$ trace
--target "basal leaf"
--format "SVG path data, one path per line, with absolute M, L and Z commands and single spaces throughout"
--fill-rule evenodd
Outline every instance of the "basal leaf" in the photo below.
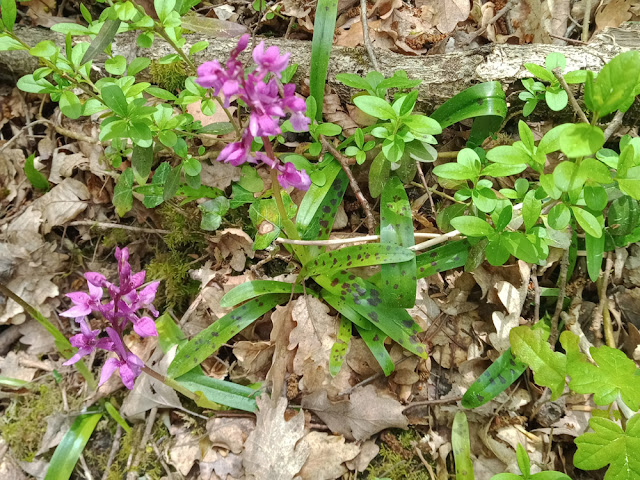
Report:
M 242 385 L 209 377 L 201 372 L 194 370 L 184 374 L 172 381 L 177 383 L 188 390 L 200 395 L 202 398 L 195 402 L 202 407 L 219 408 L 219 405 L 211 405 L 211 403 L 219 404 L 236 409 L 250 412 L 254 412 L 257 408 L 255 398 L 258 391 Z
M 456 413 L 453 423 L 451 435 L 451 441 L 455 464 L 456 480 L 474 480 L 474 474 L 473 465 L 470 454 L 470 439 L 468 421 L 465 413 L 461 411 Z
M 393 360 L 385 347 L 385 342 L 387 335 L 377 328 L 373 327 L 368 330 L 363 329 L 357 325 L 356 327 L 361 337 L 371 352 L 382 369 L 385 375 L 388 376 L 394 371 L 395 367 Z
M 338 0 L 320 0 L 317 2 L 313 33 L 311 58 L 310 83 L 310 94 L 315 100 L 317 106 L 316 121 L 322 121 L 323 100 L 327 74 L 327 70 L 333 42 L 335 25 L 337 14 Z
M 168 377 L 175 378 L 185 374 L 194 368 L 216 351 L 230 339 L 276 305 L 289 299 L 289 294 L 267 294 L 246 303 L 219 319 L 210 326 L 198 334 L 181 348 L 168 369 Z
M 230 291 L 226 293 L 220 301 L 220 306 L 225 308 L 232 307 L 250 299 L 267 294 L 274 293 L 304 293 L 302 285 L 272 280 L 255 280 L 238 285 Z
M 458 240 L 432 249 L 416 257 L 417 269 L 417 278 L 424 278 L 437 273 L 464 266 L 467 260 L 469 249 L 469 244 L 467 240 Z
M 34 165 L 34 158 L 35 154 L 31 154 L 25 161 L 24 171 L 27 178 L 34 188 L 45 191 L 49 190 L 50 186 L 46 176 L 36 169 Z
M 346 356 L 348 347 L 352 332 L 352 322 L 343 316 L 341 316 L 338 330 L 336 340 L 330 352 L 329 367 L 329 371 L 332 377 L 335 377 L 339 372 Z
M 414 252 L 403 247 L 395 245 L 373 244 L 364 244 L 345 247 L 337 250 L 324 253 L 307 263 L 300 272 L 303 277 L 329 273 L 333 271 L 365 266 L 404 262 L 415 258 Z
M 523 326 L 512 329 L 509 336 L 512 350 L 515 355 L 517 360 L 528 365 L 534 373 L 534 379 L 537 384 L 551 388 L 551 400 L 557 399 L 562 394 L 565 384 L 566 368 L 566 357 L 558 352 L 553 352 L 549 344 L 545 338 L 545 334 L 542 329 L 533 329 L 526 326 Z
M 462 406 L 469 409 L 476 408 L 483 405 L 491 400 L 504 391 L 518 379 L 527 367 L 525 363 L 520 362 L 516 360 L 510 348 L 494 361 L 472 385 L 464 394 L 462 400 Z
M 381 243 L 390 246 L 410 247 L 414 245 L 414 236 L 412 212 L 406 192 L 402 183 L 399 178 L 393 177 L 386 184 L 381 197 L 381 222 L 380 229 Z M 417 287 L 416 264 L 415 255 L 406 261 L 382 265 L 381 270 L 382 281 L 384 285 L 382 292 L 383 301 L 386 305 L 394 307 L 411 308 L 415 305 Z
M 590 279 L 594 282 L 598 279 L 601 269 L 605 244 L 605 235 L 602 235 L 598 238 L 586 233 L 585 234 L 585 245 L 587 256 L 586 258 L 587 262 L 587 268 Z
M 121 174 L 114 188 L 113 203 L 116 208 L 116 211 L 119 216 L 123 216 L 125 214 L 132 208 L 133 202 L 133 170 L 129 167 Z

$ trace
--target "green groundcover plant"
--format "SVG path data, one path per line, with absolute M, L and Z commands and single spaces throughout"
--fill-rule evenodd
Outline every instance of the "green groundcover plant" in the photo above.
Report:
M 255 412 L 256 389 L 206 377 L 199 365 L 241 331 L 273 308 L 304 292 L 323 300 L 340 314 L 340 326 L 330 356 L 330 374 L 339 373 L 352 335 L 362 338 L 387 376 L 394 370 L 387 338 L 419 357 L 428 358 L 428 348 L 420 338 L 421 328 L 406 310 L 415 306 L 418 279 L 455 268 L 472 270 L 485 261 L 497 267 L 515 259 L 544 266 L 551 247 L 566 251 L 567 265 L 560 286 L 574 267 L 579 249 L 586 251 L 588 275 L 595 281 L 600 277 L 604 253 L 640 240 L 639 214 L 640 186 L 640 140 L 625 135 L 616 148 L 605 148 L 607 116 L 624 114 L 640 91 L 640 53 L 633 51 L 615 56 L 597 75 L 589 70 L 566 72 L 566 58 L 553 52 L 543 66 L 524 65 L 536 78 L 522 80 L 525 118 L 543 101 L 553 111 L 566 109 L 572 94 L 562 84 L 579 84 L 584 89 L 584 111 L 576 112 L 583 121 L 555 126 L 538 141 L 525 121 L 518 122 L 519 141 L 487 149 L 485 140 L 500 130 L 507 114 L 504 92 L 495 81 L 465 89 L 428 116 L 417 110 L 419 81 L 398 70 L 391 78 L 373 70 L 364 77 L 341 72 L 336 79 L 353 90 L 352 103 L 371 121 L 349 135 L 337 124 L 322 122 L 322 98 L 331 38 L 314 38 L 311 96 L 305 100 L 296 94 L 292 79 L 298 65 L 289 65 L 289 54 L 260 42 L 252 51 L 252 65 L 241 60 L 250 38 L 242 37 L 223 65 L 216 59 L 196 65 L 197 54 L 208 47 L 206 40 L 187 46 L 180 20 L 198 1 L 155 0 L 156 19 L 133 1 L 108 1 L 97 19 L 81 4 L 85 25 L 60 23 L 51 28 L 65 36 L 64 47 L 48 40 L 29 46 L 15 33 L 16 1 L 2 0 L 1 50 L 24 51 L 39 59 L 41 67 L 17 81 L 24 92 L 47 94 L 71 120 L 98 114 L 106 161 L 119 173 L 112 201 L 120 217 L 132 209 L 134 192 L 149 209 L 178 198 L 183 203 L 199 201 L 202 230 L 216 231 L 229 211 L 248 205 L 250 219 L 256 229 L 254 249 L 266 249 L 278 241 L 301 265 L 294 283 L 269 280 L 247 282 L 226 293 L 220 304 L 233 310 L 189 340 L 166 312 L 163 316 L 151 305 L 158 283 L 144 284 L 144 272 L 131 275 L 127 248 L 117 249 L 118 284 L 97 273 L 86 273 L 89 292 L 68 293 L 74 305 L 65 315 L 75 318 L 82 331 L 67 342 L 51 324 L 47 324 L 68 364 L 76 364 L 94 382 L 80 358 L 99 348 L 116 353 L 104 365 L 100 383 L 117 370 L 128 389 L 143 371 L 208 408 L 226 406 Z M 558 337 L 558 317 L 548 315 L 535 325 L 515 327 L 510 333 L 511 345 L 466 392 L 461 405 L 473 409 L 495 398 L 530 368 L 537 385 L 549 388 L 553 400 L 567 390 L 592 396 L 596 405 L 618 405 L 589 421 L 592 431 L 576 438 L 575 466 L 588 471 L 608 467 L 606 479 L 639 479 L 640 463 L 632 452 L 640 451 L 640 377 L 635 363 L 609 344 L 581 352 L 577 336 L 565 331 Z M 412 209 L 404 186 L 414 180 L 421 166 L 437 160 L 437 137 L 448 125 L 473 118 L 468 143 L 452 161 L 436 165 L 432 172 L 441 184 L 454 192 L 450 205 L 440 209 L 436 218 L 443 236 L 415 245 Z M 327 240 L 350 180 L 348 164 L 369 164 L 368 192 L 379 201 L 379 242 L 328 250 L 321 240 Z M 138 47 L 150 49 L 159 38 L 174 49 L 157 64 L 178 66 L 186 72 L 183 88 L 171 91 L 137 78 L 153 64 L 146 56 L 130 61 L 110 49 L 118 33 L 136 31 Z M 131 328 L 140 336 L 158 336 L 163 351 L 178 350 L 165 376 L 153 371 L 127 349 L 121 338 Z M 52 462 L 52 471 L 71 472 L 103 411 L 80 415 L 60 446 L 73 452 Z M 242 178 L 227 192 L 201 183 L 202 162 L 221 161 L 242 167 Z M 456 417 L 454 450 L 459 478 L 473 478 L 466 419 Z M 532 473 L 526 451 L 518 446 L 517 457 L 522 479 L 567 479 L 559 472 Z M 229 121 L 202 126 L 185 108 L 197 101 L 208 116 L 221 108 Z M 31 155 L 24 170 L 36 189 L 48 189 L 47 179 L 35 169 Z M 284 145 L 292 131 L 309 135 L 304 148 L 292 154 Z M 198 139 L 203 135 L 217 135 L 226 145 L 219 151 L 207 151 Z M 96 80 L 91 69 L 99 54 L 106 54 L 105 76 Z M 104 318 L 110 325 L 104 333 L 90 326 L 91 315 Z M 269 189 L 254 168 L 264 166 L 272 173 Z M 333 31 L 332 19 L 319 15 L 319 31 Z M 522 174 L 510 188 L 498 188 L 501 179 Z M 378 265 L 378 272 L 368 277 L 355 268 Z M 294 188 L 305 192 L 298 206 L 290 196 Z M 103 406 L 115 421 L 123 422 L 116 409 Z M 516 474 L 499 474 L 495 480 L 519 479 Z M 172 160 L 159 161 L 159 152 L 169 153 Z M 558 305 L 563 306 L 564 290 L 558 289 Z M 262 11 L 265 5 L 255 1 L 254 9 Z M 102 303 L 104 289 L 112 300 Z

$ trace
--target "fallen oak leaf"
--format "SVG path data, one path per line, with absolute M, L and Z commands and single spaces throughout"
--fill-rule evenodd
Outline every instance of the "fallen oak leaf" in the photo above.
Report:
M 303 398 L 302 403 L 303 408 L 313 411 L 333 432 L 343 435 L 346 439 L 359 441 L 364 440 L 381 431 L 388 428 L 400 428 L 405 429 L 409 426 L 407 419 L 402 413 L 405 407 L 396 400 L 390 397 L 380 395 L 373 384 L 354 390 L 349 399 L 337 402 L 333 402 L 328 399 L 326 391 L 319 391 Z

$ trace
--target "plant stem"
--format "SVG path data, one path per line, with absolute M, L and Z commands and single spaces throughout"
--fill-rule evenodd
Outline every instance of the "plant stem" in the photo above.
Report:
M 237 139 L 239 140 L 242 134 L 240 127 L 236 122 L 228 108 L 225 107 L 220 97 L 218 96 L 213 96 L 213 97 L 223 110 L 225 113 L 229 121 L 233 127 L 236 133 Z
M 570 88 L 566 82 L 559 67 L 555 69 L 554 68 L 553 73 L 558 80 L 561 85 L 566 92 L 568 96 L 569 101 L 574 111 L 578 116 L 582 122 L 586 123 L 590 123 L 584 112 L 579 105 L 576 100 Z
M 567 276 L 569 260 L 569 249 L 564 249 L 563 255 L 560 266 L 559 281 L 559 291 L 555 310 L 551 322 L 551 328 L 549 337 L 549 341 L 552 349 L 554 349 L 558 336 L 558 324 L 560 315 L 563 309 L 564 299 L 566 295 Z
M 197 394 L 187 389 L 174 380 L 169 378 L 165 376 L 145 365 L 141 371 L 164 384 L 187 397 L 193 400 L 198 403 L 200 399 Z
M 605 142 L 608 141 L 611 136 L 619 129 L 622 124 L 623 119 L 625 112 L 618 111 L 612 120 L 606 128 L 604 132 Z
M 585 0 L 584 5 L 585 3 L 585 11 L 583 20 L 582 31 L 582 42 L 588 42 L 589 38 L 589 27 L 591 10 L 592 4 L 592 0 Z

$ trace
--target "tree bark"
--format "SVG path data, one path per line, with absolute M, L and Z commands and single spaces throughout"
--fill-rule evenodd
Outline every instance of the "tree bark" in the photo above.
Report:
M 544 64 L 544 57 L 551 52 L 562 52 L 567 58 L 567 71 L 587 68 L 597 72 L 604 64 L 618 53 L 632 49 L 637 49 L 640 44 L 640 25 L 626 24 L 619 28 L 608 29 L 593 38 L 589 44 L 582 46 L 489 44 L 481 47 L 449 53 L 423 56 L 407 56 L 380 49 L 376 50 L 381 72 L 388 77 L 398 70 L 405 70 L 411 78 L 421 78 L 419 101 L 428 109 L 434 108 L 469 86 L 481 82 L 496 80 L 507 86 L 532 75 L 524 68 L 524 63 L 530 62 Z M 333 47 L 328 74 L 328 84 L 334 87 L 343 99 L 349 99 L 352 92 L 335 80 L 336 74 L 343 72 L 365 74 L 371 70 L 366 51 L 362 48 Z M 125 33 L 117 36 L 112 47 L 113 53 L 125 56 L 129 61 L 139 56 L 147 56 L 153 60 L 175 52 L 161 39 L 157 37 L 152 48 L 144 49 L 137 46 L 135 33 Z M 22 75 L 32 72 L 38 65 L 38 61 L 24 52 L 0 52 L 0 80 L 14 81 Z M 236 43 L 237 39 L 217 38 L 195 33 L 186 35 L 187 43 L 185 48 L 200 40 L 209 40 L 209 47 L 195 55 L 195 64 L 216 58 L 225 59 Z M 277 45 L 283 50 L 291 53 L 291 62 L 299 64 L 297 78 L 308 78 L 311 54 L 311 42 L 273 38 L 266 41 L 271 45 Z M 46 29 L 38 28 L 16 27 L 16 34 L 29 44 L 34 45 L 42 40 L 50 39 L 60 45 L 64 46 L 64 36 Z M 104 75 L 104 57 L 97 59 L 93 64 L 99 76 Z

